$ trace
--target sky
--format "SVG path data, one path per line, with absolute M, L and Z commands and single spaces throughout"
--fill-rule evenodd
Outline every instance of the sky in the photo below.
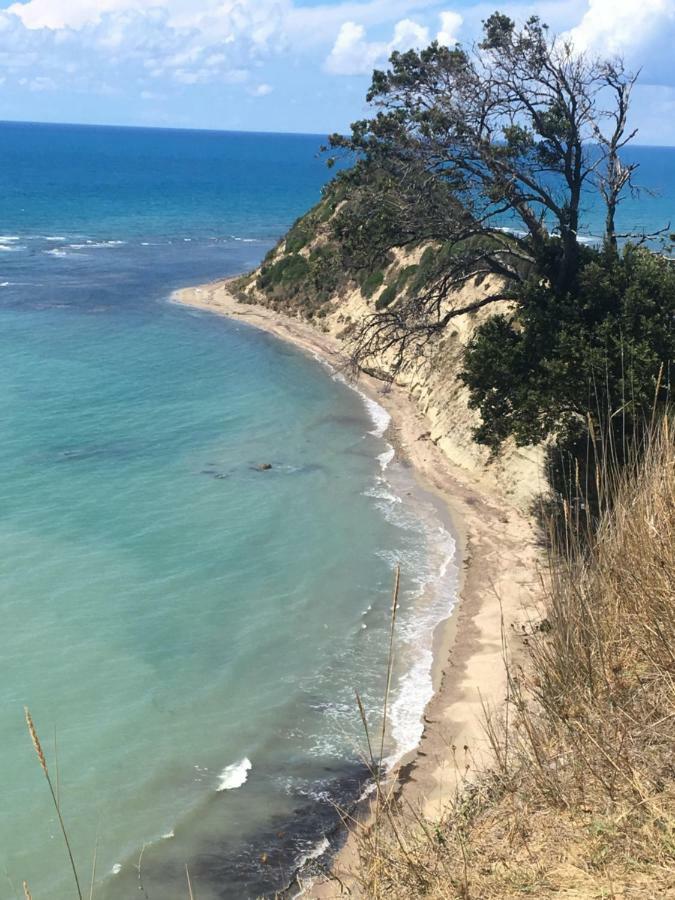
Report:
M 15 120 L 315 133 L 342 131 L 367 111 L 364 100 L 373 67 L 383 67 L 391 51 L 424 46 L 435 38 L 448 45 L 477 39 L 484 19 L 497 7 L 519 22 L 536 13 L 555 33 L 570 35 L 578 48 L 607 55 L 621 54 L 641 75 L 633 100 L 633 124 L 639 128 L 638 144 L 675 145 L 675 0 L 543 0 L 536 2 L 477 3 L 465 0 L 228 0 L 0 0 L 0 119 Z

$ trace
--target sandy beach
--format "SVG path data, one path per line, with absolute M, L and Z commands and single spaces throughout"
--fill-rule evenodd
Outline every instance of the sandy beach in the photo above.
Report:
M 360 375 L 357 387 L 384 407 L 392 417 L 390 441 L 411 467 L 421 487 L 436 494 L 447 506 L 458 542 L 459 600 L 452 615 L 437 630 L 434 641 L 434 695 L 424 713 L 424 733 L 417 750 L 401 761 L 399 768 L 402 798 L 431 820 L 438 819 L 463 780 L 482 767 L 489 758 L 489 748 L 482 724 L 485 708 L 499 711 L 506 697 L 506 675 L 503 659 L 505 643 L 516 658 L 519 651 L 518 631 L 537 601 L 540 560 L 533 519 L 497 490 L 489 490 L 479 474 L 454 464 L 428 437 L 431 424 L 407 391 L 395 385 L 390 387 L 366 375 Z M 309 324 L 260 306 L 241 303 L 229 292 L 228 279 L 174 293 L 172 301 L 241 321 L 268 332 L 339 369 L 346 364 L 340 341 Z M 333 862 L 333 872 L 348 885 L 356 851 L 348 840 Z M 310 886 L 303 896 L 326 897 L 342 896 L 340 885 L 334 880 Z

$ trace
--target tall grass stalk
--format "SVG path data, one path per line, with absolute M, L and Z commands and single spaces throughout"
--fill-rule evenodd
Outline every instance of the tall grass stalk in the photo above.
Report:
M 47 782 L 65 843 L 76 888 L 78 900 L 82 900 L 82 892 L 69 838 L 61 812 L 59 801 L 49 772 L 46 760 L 38 734 L 28 707 L 25 707 L 25 718 L 28 731 L 40 765 Z

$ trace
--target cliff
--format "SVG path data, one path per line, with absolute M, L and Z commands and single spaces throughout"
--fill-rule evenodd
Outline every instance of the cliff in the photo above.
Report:
M 444 246 L 435 242 L 394 250 L 364 266 L 355 266 L 332 226 L 345 200 L 334 190 L 306 215 L 297 221 L 286 237 L 270 252 L 258 270 L 234 281 L 229 288 L 242 303 L 257 304 L 307 322 L 340 341 L 346 356 L 350 354 L 355 334 L 366 319 L 392 307 L 427 283 L 443 264 Z M 478 324 L 507 304 L 496 304 L 487 309 L 456 317 L 444 332 L 430 340 L 423 350 L 407 358 L 393 376 L 393 353 L 366 359 L 365 370 L 378 376 L 385 385 L 390 378 L 409 392 L 432 426 L 428 438 L 438 446 L 453 465 L 463 468 L 490 493 L 497 492 L 525 512 L 542 489 L 543 448 L 519 448 L 510 440 L 496 457 L 474 440 L 473 432 L 479 415 L 468 407 L 468 390 L 459 380 L 464 350 Z M 458 299 L 464 303 L 491 290 L 489 281 L 468 284 Z

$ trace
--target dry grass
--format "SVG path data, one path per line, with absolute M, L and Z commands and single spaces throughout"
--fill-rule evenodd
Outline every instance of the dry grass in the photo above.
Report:
M 439 824 L 424 823 L 412 810 L 393 803 L 390 815 L 359 831 L 361 895 L 371 898 L 481 898 L 543 897 L 590 898 L 642 898 L 675 897 L 675 475 L 675 447 L 671 423 L 666 419 L 653 430 L 637 461 L 621 470 L 605 465 L 594 488 L 601 504 L 600 518 L 592 523 L 582 503 L 573 515 L 566 503 L 564 523 L 551 556 L 550 575 L 541 622 L 529 637 L 529 663 L 509 672 L 510 696 L 503 722 L 485 722 L 494 752 L 494 768 L 464 790 Z
M 25 706 L 25 721 L 34 749 L 48 786 L 64 840 L 72 872 L 78 900 L 83 900 L 78 874 L 67 830 L 62 816 L 58 793 L 54 787 L 40 739 L 29 709 Z M 27 882 L 23 881 L 24 891 L 29 897 Z

